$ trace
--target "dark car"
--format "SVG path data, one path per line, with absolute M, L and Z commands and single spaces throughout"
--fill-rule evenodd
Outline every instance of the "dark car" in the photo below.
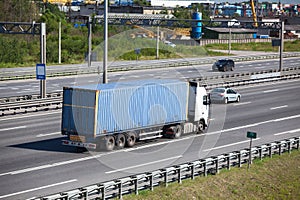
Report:
M 221 59 L 217 61 L 213 64 L 212 69 L 214 71 L 230 71 L 228 70 L 232 71 L 234 70 L 235 64 L 233 60 L 231 59 Z

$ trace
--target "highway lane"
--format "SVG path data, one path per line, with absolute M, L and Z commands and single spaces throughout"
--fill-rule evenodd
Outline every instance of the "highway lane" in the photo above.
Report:
M 298 100 L 300 89 L 299 80 L 272 83 L 255 85 L 235 88 L 242 94 L 242 101 L 238 103 L 232 103 L 227 105 L 219 104 L 212 104 L 212 119 L 208 132 L 204 135 L 188 135 L 177 140 L 159 139 L 155 142 L 143 143 L 132 148 L 111 152 L 89 152 L 77 153 L 73 147 L 65 147 L 60 144 L 62 137 L 58 134 L 60 127 L 60 111 L 55 111 L 32 113 L 24 115 L 9 116 L 0 118 L 0 149 L 2 153 L 0 157 L 1 161 L 0 168 L 0 199 L 22 199 L 34 196 L 47 194 L 104 181 L 137 173 L 159 169 L 166 166 L 177 164 L 249 147 L 249 140 L 245 137 L 248 130 L 257 131 L 259 139 L 254 141 L 254 145 L 262 144 L 273 141 L 300 135 L 300 105 Z
M 199 77 L 204 76 L 215 76 L 223 74 L 228 74 L 245 72 L 264 71 L 262 70 L 279 69 L 279 62 L 277 58 L 273 60 L 262 60 L 243 62 L 237 62 L 235 71 L 231 72 L 212 72 L 211 69 L 212 65 L 210 64 L 199 65 L 180 67 L 172 68 L 168 68 L 145 70 L 137 70 L 121 72 L 113 72 L 108 74 L 108 81 L 111 82 L 138 79 L 163 78 L 180 78 L 182 79 Z M 48 78 L 46 82 L 46 89 L 47 93 L 61 91 L 64 86 L 70 86 L 84 84 L 93 84 L 102 82 L 102 74 L 95 74 L 93 75 L 88 75 L 72 76 L 62 77 Z M 0 97 L 4 97 L 19 96 L 33 94 L 39 94 L 40 84 L 38 80 L 24 80 L 20 81 L 10 81 L 0 82 Z M 291 67 L 299 65 L 299 58 L 285 58 L 283 64 L 284 67 Z

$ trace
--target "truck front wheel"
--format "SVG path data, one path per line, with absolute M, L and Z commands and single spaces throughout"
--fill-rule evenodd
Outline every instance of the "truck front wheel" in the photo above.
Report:
M 174 129 L 174 133 L 173 137 L 177 139 L 180 138 L 180 137 L 182 133 L 182 129 L 181 125 L 177 125 L 176 127 L 174 127 L 173 131 Z
M 204 122 L 202 120 L 200 121 L 199 122 L 197 129 L 197 133 L 203 133 L 205 128 Z

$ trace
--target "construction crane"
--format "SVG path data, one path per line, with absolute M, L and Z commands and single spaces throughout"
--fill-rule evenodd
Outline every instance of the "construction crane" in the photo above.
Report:
M 256 0 L 250 0 L 250 4 L 252 13 L 252 17 L 254 22 L 253 26 L 257 28 L 258 26 L 257 17 L 255 8 L 255 4 L 254 1 Z

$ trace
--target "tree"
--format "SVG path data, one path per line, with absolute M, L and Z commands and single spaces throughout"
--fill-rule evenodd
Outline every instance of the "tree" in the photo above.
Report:
M 0 21 L 15 22 L 28 22 L 37 21 L 39 18 L 39 8 L 35 2 L 31 0 L 1 0 L 0 3 L 0 11 L 1 9 L 0 16 Z

